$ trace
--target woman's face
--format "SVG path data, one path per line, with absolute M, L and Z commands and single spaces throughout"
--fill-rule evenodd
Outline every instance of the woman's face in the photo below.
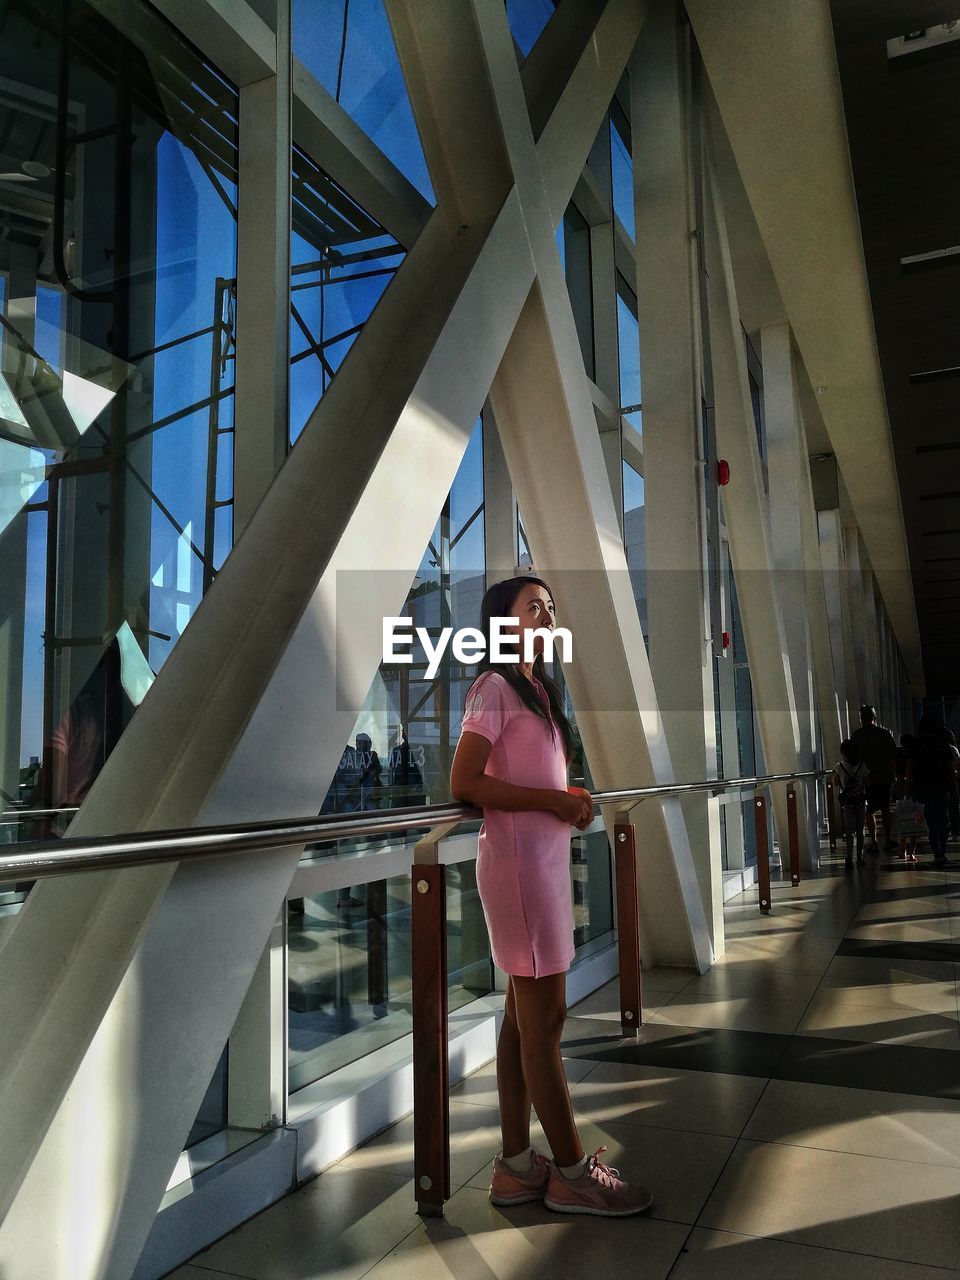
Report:
M 519 634 L 519 661 L 524 662 L 524 632 L 538 628 L 553 630 L 556 624 L 555 608 L 549 590 L 536 583 L 531 583 L 522 588 L 513 602 L 509 616 L 519 617 L 519 627 L 512 625 L 503 630 Z M 544 636 L 533 636 L 534 655 L 543 654 Z

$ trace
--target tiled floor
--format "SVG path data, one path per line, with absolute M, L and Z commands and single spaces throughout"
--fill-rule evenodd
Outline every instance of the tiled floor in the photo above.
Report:
M 741 1280 L 775 1273 L 780 1280 L 931 1280 L 960 1274 L 960 871 L 905 870 L 873 859 L 864 870 L 847 875 L 834 863 L 797 889 L 777 884 L 772 915 L 760 917 L 753 893 L 727 905 L 728 951 L 706 975 L 663 969 L 645 973 L 645 1019 L 639 1039 L 620 1039 L 615 983 L 570 1009 L 563 1050 L 585 1149 L 608 1146 L 607 1160 L 654 1188 L 650 1213 L 620 1221 L 554 1215 L 537 1203 L 505 1211 L 488 1203 L 489 1165 L 500 1144 L 493 1064 L 454 1088 L 451 1101 L 453 1195 L 444 1219 L 421 1221 L 414 1212 L 411 1122 L 407 1119 L 174 1272 L 175 1280 L 314 1280 L 368 1276 L 372 1280 L 483 1280 L 611 1272 L 643 1280 Z

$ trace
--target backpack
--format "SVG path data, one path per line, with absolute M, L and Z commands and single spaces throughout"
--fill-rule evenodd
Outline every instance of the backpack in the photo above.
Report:
M 849 772 L 848 766 L 842 766 L 845 779 L 840 792 L 840 802 L 842 807 L 849 808 L 855 808 L 865 802 L 866 796 L 863 778 L 857 774 Z

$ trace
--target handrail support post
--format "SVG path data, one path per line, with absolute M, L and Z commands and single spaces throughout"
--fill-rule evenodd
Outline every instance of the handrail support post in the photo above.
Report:
M 789 782 L 786 793 L 788 827 L 789 861 L 792 887 L 797 887 L 800 883 L 800 860 L 797 794 L 795 784 Z
M 451 1192 L 449 1101 L 448 997 L 446 902 L 446 869 L 439 858 L 439 840 L 458 823 L 435 827 L 417 842 L 411 872 L 413 1064 L 414 1120 L 414 1179 L 418 1213 L 425 1218 L 443 1216 L 443 1207 Z
M 621 809 L 615 815 L 614 836 L 619 972 L 619 989 L 622 1036 L 637 1037 L 642 1021 L 642 983 L 639 938 L 639 916 L 635 826 L 630 819 L 630 809 Z
M 760 911 L 769 914 L 771 910 L 771 896 L 767 815 L 767 799 L 758 789 L 754 794 L 754 809 L 758 867 L 758 890 Z

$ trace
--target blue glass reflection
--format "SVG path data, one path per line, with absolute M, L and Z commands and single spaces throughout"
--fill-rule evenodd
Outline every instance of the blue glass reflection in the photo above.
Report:
M 382 0 L 293 0 L 293 52 L 426 199 L 433 203 L 435 199 L 384 5 Z
M 554 0 L 506 0 L 507 18 L 515 41 L 524 57 L 528 55 L 555 11 Z
M 305 153 L 295 148 L 293 166 L 293 228 L 291 242 L 290 409 L 289 440 L 293 445 L 401 262 L 405 252 L 368 214 Z
M 624 517 L 624 545 L 632 589 L 637 606 L 645 641 L 648 642 L 647 603 L 645 573 L 646 558 L 645 537 L 644 477 L 625 461 L 622 466 Z
M 638 320 L 636 316 L 622 294 L 618 292 L 617 303 L 620 395 L 622 409 L 628 410 L 624 416 L 638 431 L 642 429 L 642 419 L 638 408 L 641 403 L 641 385 Z
M 159 141 L 156 153 L 156 273 L 155 338 L 157 347 L 175 343 L 153 357 L 153 424 L 167 423 L 151 432 L 152 448 L 145 458 L 134 452 L 130 464 L 143 470 L 155 497 L 151 507 L 150 665 L 157 671 L 192 617 L 214 572 L 222 563 L 232 544 L 232 444 L 234 363 L 229 357 L 233 334 L 218 328 L 232 296 L 236 271 L 236 186 L 223 175 L 213 186 L 193 150 L 168 132 Z M 208 464 L 216 478 L 213 509 L 208 509 Z
M 616 214 L 631 240 L 635 239 L 633 176 L 633 166 L 631 153 L 615 124 L 612 120 L 610 126 L 613 206 Z

